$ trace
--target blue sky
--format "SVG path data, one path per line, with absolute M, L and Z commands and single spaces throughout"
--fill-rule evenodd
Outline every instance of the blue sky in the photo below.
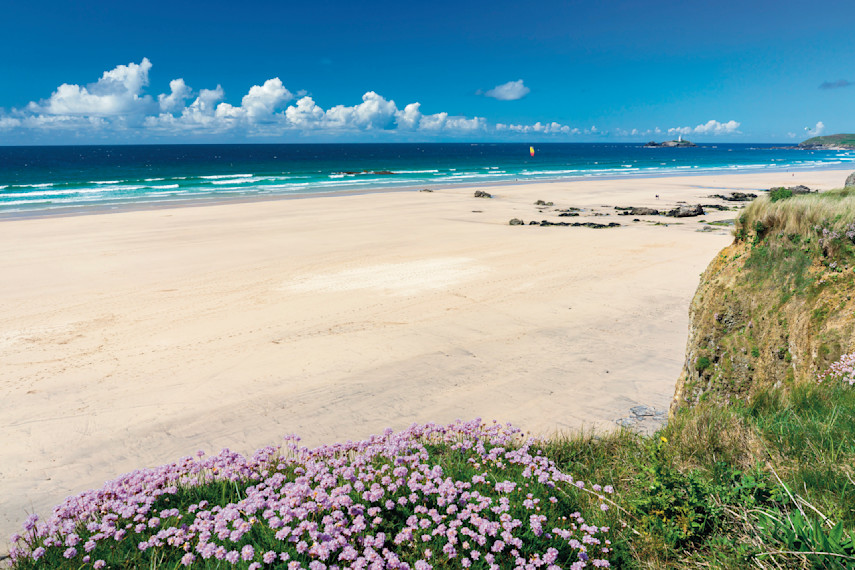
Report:
M 855 1 L 718 1 L 714 2 L 639 0 L 570 1 L 412 2 L 160 1 L 137 2 L 44 0 L 36 3 L 1 0 L 0 10 L 0 144 L 148 143 L 173 142 L 333 142 L 493 140 L 577 142 L 666 140 L 680 134 L 693 141 L 794 142 L 816 133 L 855 132 L 855 33 Z

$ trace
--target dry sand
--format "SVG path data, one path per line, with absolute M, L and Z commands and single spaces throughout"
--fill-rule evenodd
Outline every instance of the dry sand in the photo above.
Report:
M 612 206 L 672 207 L 677 201 L 716 203 L 708 194 L 801 183 L 824 189 L 842 185 L 846 173 L 840 170 L 528 184 L 486 187 L 494 199 L 475 199 L 471 188 L 311 198 L 0 222 L 0 552 L 29 512 L 45 514 L 68 495 L 97 486 L 121 473 L 174 460 L 199 449 L 250 452 L 295 432 L 308 444 L 361 438 L 386 428 L 477 417 L 511 422 L 536 435 L 583 427 L 607 428 L 639 403 L 666 410 L 684 357 L 688 306 L 703 268 L 731 238 L 728 228 L 703 233 L 698 218 L 618 217 Z M 508 226 L 511 219 L 620 222 L 616 229 Z M 584 207 L 580 218 L 558 218 L 554 208 Z M 713 212 L 702 219 L 733 219 L 732 212 Z M 542 213 L 533 204 L 538 198 L 556 203 Z

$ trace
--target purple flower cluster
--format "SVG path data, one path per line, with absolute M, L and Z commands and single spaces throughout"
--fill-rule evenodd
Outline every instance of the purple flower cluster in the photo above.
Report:
M 845 354 L 837 361 L 832 364 L 824 373 L 819 376 L 819 381 L 831 380 L 847 382 L 850 386 L 855 386 L 855 352 L 849 354 Z
M 287 437 L 284 447 L 260 449 L 250 460 L 227 450 L 209 459 L 184 458 L 177 463 L 128 474 L 98 489 L 67 499 L 45 523 L 31 516 L 12 554 L 15 563 L 27 563 L 55 550 L 71 561 L 103 568 L 116 544 L 126 542 L 140 555 L 156 553 L 184 566 L 212 562 L 255 570 L 273 564 L 291 569 L 375 568 L 430 569 L 436 566 L 537 569 L 608 567 L 609 528 L 588 524 L 579 509 L 595 504 L 594 512 L 608 509 L 603 495 L 613 488 L 593 485 L 590 492 L 538 451 L 535 440 L 523 440 L 516 428 L 499 424 L 486 425 L 477 420 L 446 425 L 415 425 L 397 434 L 391 430 L 365 440 L 310 449 L 298 446 L 299 437 Z M 181 491 L 224 483 L 239 491 L 240 500 L 217 505 L 201 500 L 171 508 L 161 508 Z

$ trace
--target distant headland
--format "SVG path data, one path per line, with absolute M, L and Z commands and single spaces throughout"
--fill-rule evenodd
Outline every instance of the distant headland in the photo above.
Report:
M 832 150 L 845 149 L 850 150 L 855 149 L 855 134 L 833 134 L 835 135 L 819 136 L 811 138 L 799 143 L 798 147 L 804 149 Z

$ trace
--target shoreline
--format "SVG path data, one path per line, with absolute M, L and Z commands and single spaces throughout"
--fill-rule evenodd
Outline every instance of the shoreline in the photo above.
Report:
M 689 306 L 700 273 L 718 251 L 732 240 L 729 229 L 705 224 L 734 218 L 736 211 L 710 211 L 700 219 L 618 215 L 615 206 L 671 207 L 679 202 L 710 202 L 709 194 L 800 184 L 827 189 L 843 185 L 842 168 L 792 173 L 745 173 L 456 187 L 427 193 L 393 191 L 339 196 L 339 200 L 258 200 L 196 208 L 165 208 L 92 216 L 59 216 L 3 220 L 0 231 L 0 296 L 6 305 L 0 324 L 0 425 L 5 435 L 0 470 L 0 551 L 32 510 L 44 515 L 62 499 L 132 470 L 167 463 L 201 448 L 212 454 L 225 447 L 248 453 L 296 432 L 309 445 L 352 439 L 421 422 L 447 423 L 459 418 L 510 421 L 531 435 L 583 428 L 607 429 L 637 404 L 667 411 L 684 358 Z M 540 219 L 621 223 L 615 229 L 512 227 L 507 224 L 514 217 L 530 222 Z M 492 191 L 493 199 L 473 198 L 474 189 Z M 580 208 L 578 217 L 558 218 L 572 208 Z M 535 200 L 554 201 L 554 206 L 535 206 Z
M 330 191 L 282 193 L 278 194 L 236 196 L 232 197 L 226 195 L 214 197 L 130 202 L 121 205 L 109 204 L 86 206 L 73 206 L 5 212 L 0 209 L 0 223 L 11 220 L 52 218 L 59 217 L 96 215 L 177 208 L 199 207 L 312 198 L 331 198 L 357 195 L 411 192 L 427 189 L 434 191 L 468 188 L 499 187 L 532 184 L 550 184 L 573 183 L 588 181 L 615 181 L 656 178 L 721 176 L 759 174 L 763 173 L 774 174 L 834 170 L 855 170 L 855 163 L 845 164 L 828 164 L 780 168 L 685 169 L 671 172 L 632 172 L 625 175 L 614 174 L 570 176 L 555 178 L 520 179 L 508 180 L 431 184 L 429 180 L 422 184 Z

